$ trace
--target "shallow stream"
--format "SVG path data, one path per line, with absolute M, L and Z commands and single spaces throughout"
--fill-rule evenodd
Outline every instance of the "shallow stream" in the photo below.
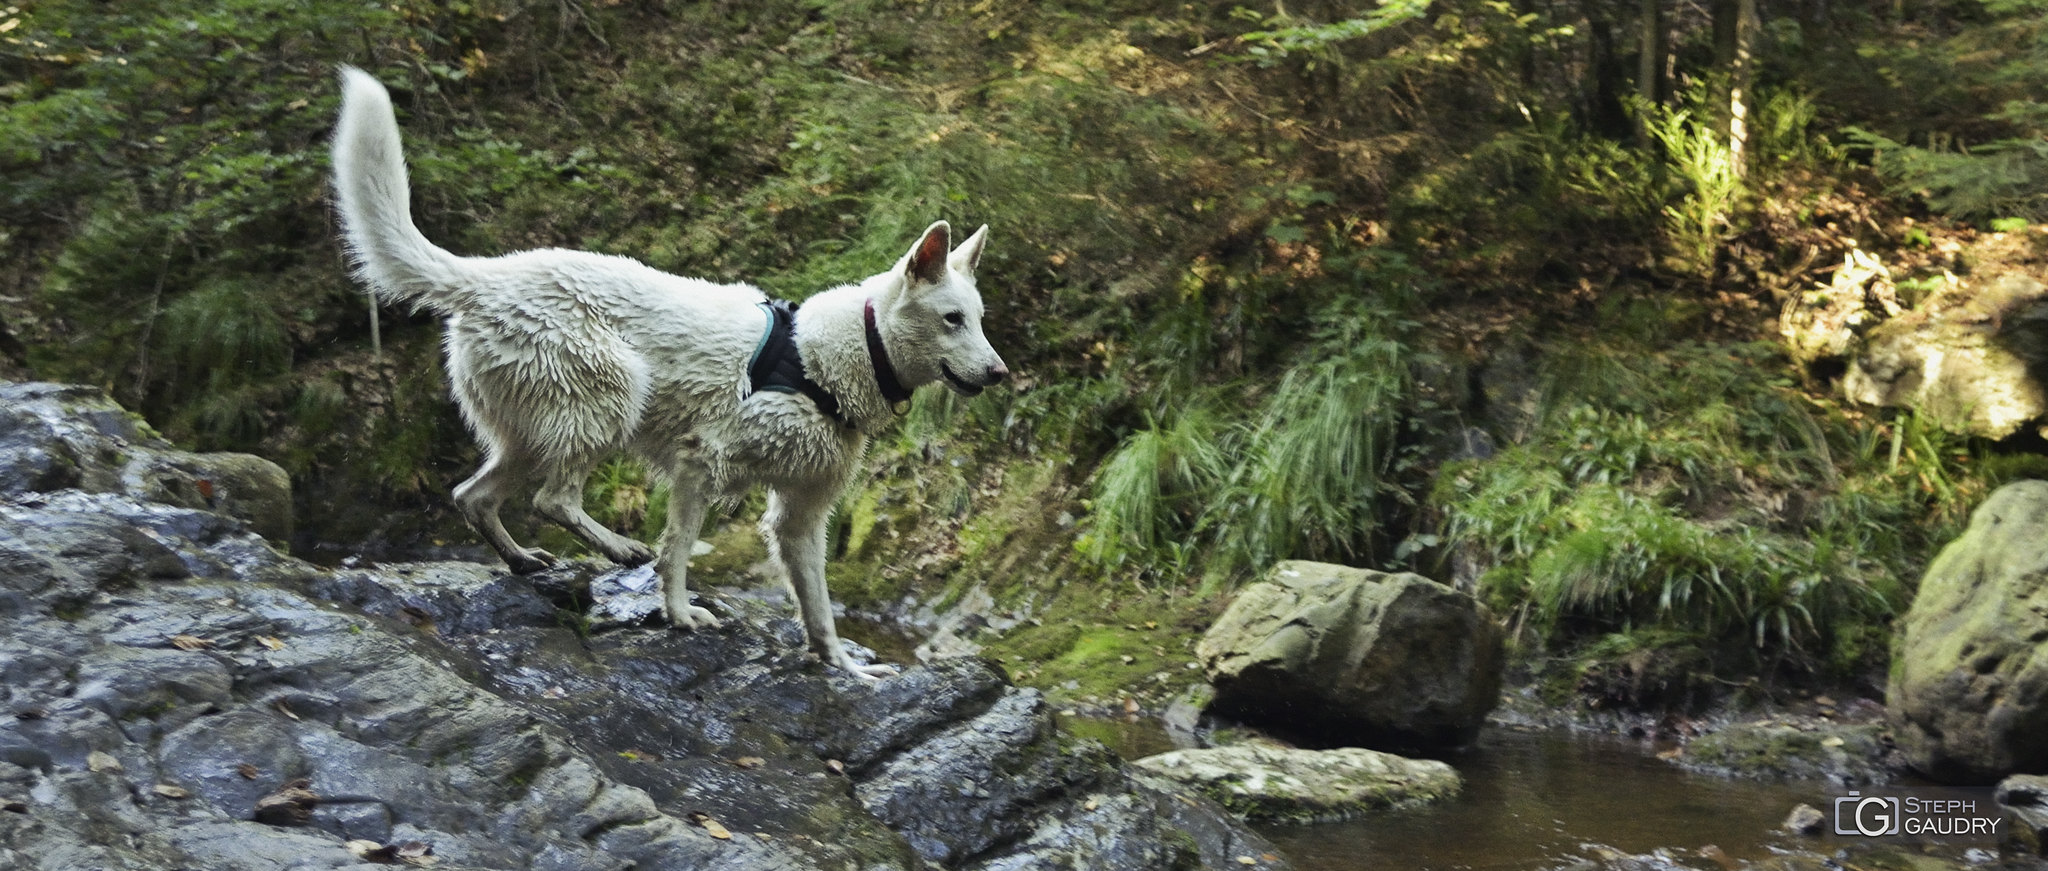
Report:
M 1779 831 L 1779 824 L 1799 802 L 1825 806 L 1833 788 L 1824 783 L 1763 783 L 1688 773 L 1659 758 L 1644 744 L 1610 737 L 1488 729 L 1473 750 L 1449 760 L 1466 780 L 1461 795 L 1444 804 L 1336 824 L 1269 828 L 1264 831 L 1302 870 L 1395 868 L 1436 871 L 1455 869 L 1548 869 L 1600 862 L 1616 853 L 1641 855 L 1663 848 L 1728 866 L 1764 860 L 1783 850 L 1813 850 L 1816 842 Z
M 1824 860 L 1838 845 L 1785 832 L 1779 827 L 1792 808 L 1803 802 L 1825 809 L 1841 789 L 1825 782 L 1761 782 L 1690 773 L 1655 756 L 1662 747 L 1617 737 L 1489 727 L 1471 750 L 1447 759 L 1465 779 L 1461 795 L 1439 805 L 1378 814 L 1348 822 L 1303 826 L 1265 826 L 1260 829 L 1300 871 L 1355 871 L 1372 868 L 1411 871 L 1541 871 L 1549 869 L 1839 867 Z M 1128 759 L 1174 749 L 1156 723 L 1062 718 L 1071 732 L 1106 743 Z M 1961 847 L 1935 847 L 1920 855 L 1910 867 L 1957 868 L 1967 864 Z M 1659 856 L 1648 862 L 1629 859 L 1650 854 Z

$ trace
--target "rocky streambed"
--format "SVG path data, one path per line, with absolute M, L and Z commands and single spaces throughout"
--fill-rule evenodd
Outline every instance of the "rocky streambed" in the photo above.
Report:
M 301 869 L 411 864 L 464 869 L 1163 868 L 1279 866 L 1270 845 L 1213 804 L 1132 772 L 1099 745 L 1062 734 L 1041 696 L 972 659 L 916 668 L 874 687 L 827 671 L 803 650 L 800 628 L 778 612 L 729 601 L 725 629 L 690 634 L 591 616 L 592 588 L 608 582 L 594 565 L 520 578 L 474 564 L 438 563 L 327 570 L 284 555 L 254 530 L 276 525 L 283 476 L 256 458 L 175 453 L 95 390 L 47 385 L 0 387 L 0 789 L 0 867 L 30 869 Z

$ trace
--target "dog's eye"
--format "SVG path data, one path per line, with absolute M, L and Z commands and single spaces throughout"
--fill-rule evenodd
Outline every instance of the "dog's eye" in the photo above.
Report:
M 943 316 L 944 322 L 949 325 L 955 327 L 963 326 L 965 321 L 964 314 L 960 312 L 952 312 Z

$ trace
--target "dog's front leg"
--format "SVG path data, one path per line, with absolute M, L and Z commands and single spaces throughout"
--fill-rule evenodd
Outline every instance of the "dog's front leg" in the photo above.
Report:
M 825 576 L 825 532 L 832 501 L 809 491 L 771 488 L 761 527 L 771 558 L 780 562 L 792 587 L 812 650 L 827 664 L 872 681 L 898 672 L 892 665 L 859 665 L 848 656 L 837 634 Z
M 665 615 L 673 627 L 692 629 L 716 628 L 720 621 L 707 609 L 691 604 L 687 586 L 688 563 L 702 527 L 707 508 L 704 482 L 700 476 L 685 472 L 674 476 L 669 499 L 668 520 L 660 546 L 656 568 L 662 584 Z

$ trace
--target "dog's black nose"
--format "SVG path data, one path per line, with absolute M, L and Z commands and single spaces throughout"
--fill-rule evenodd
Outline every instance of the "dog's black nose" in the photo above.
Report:
M 1008 378 L 1010 373 L 1006 366 L 1000 362 L 988 368 L 989 383 L 992 384 L 1000 383 Z

